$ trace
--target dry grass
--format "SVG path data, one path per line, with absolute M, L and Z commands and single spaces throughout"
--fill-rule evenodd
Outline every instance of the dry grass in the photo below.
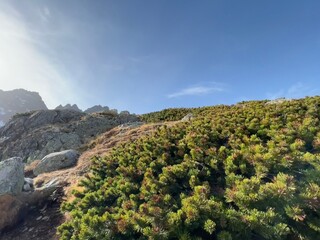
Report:
M 40 162 L 42 160 L 36 160 L 31 163 L 25 166 L 24 173 L 25 173 L 25 177 L 32 177 L 30 178 L 34 177 L 33 171 Z

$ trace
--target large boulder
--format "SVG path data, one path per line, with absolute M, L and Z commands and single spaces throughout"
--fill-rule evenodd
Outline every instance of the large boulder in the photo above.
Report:
M 36 167 L 33 171 L 36 176 L 42 173 L 55 171 L 61 169 L 69 167 L 75 165 L 79 157 L 79 153 L 77 151 L 73 150 L 66 150 L 64 151 L 52 153 L 44 157 Z
M 20 193 L 22 191 L 24 183 L 24 165 L 21 158 L 17 157 L 14 157 L 1 162 L 0 163 L 0 195 L 7 194 L 11 194 L 15 195 Z
M 191 121 L 194 117 L 192 113 L 188 113 L 187 115 L 183 117 L 180 121 L 183 122 Z

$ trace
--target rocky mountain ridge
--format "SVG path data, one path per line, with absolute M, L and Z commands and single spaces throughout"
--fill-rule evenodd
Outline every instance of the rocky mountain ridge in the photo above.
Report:
M 0 128 L 0 157 L 0 161 L 13 157 L 21 157 L 24 162 L 31 162 L 37 159 L 41 159 L 49 153 L 70 149 L 79 149 L 82 145 L 87 143 L 96 136 L 114 127 L 125 123 L 138 121 L 138 116 L 130 114 L 119 114 L 107 112 L 88 114 L 71 110 L 42 110 L 15 115 L 4 127 Z
M 17 89 L 9 91 L 4 91 L 0 89 L 0 127 L 4 126 L 15 114 L 19 114 L 37 110 L 48 110 L 46 105 L 39 94 L 40 93 L 28 91 L 23 89 Z M 76 104 L 70 105 L 72 104 L 61 105 L 61 104 L 54 109 L 56 110 L 69 110 L 89 114 L 104 112 L 108 112 L 112 114 L 117 114 L 119 110 L 115 109 L 111 109 L 107 106 L 96 105 L 89 108 L 85 110 L 80 109 Z M 129 114 L 129 111 L 123 111 L 119 114 Z
M 88 114 L 104 112 L 114 113 L 118 113 L 118 110 L 116 109 L 111 109 L 107 106 L 95 105 L 85 110 L 81 110 L 77 105 L 78 104 L 72 104 L 74 105 L 68 104 L 64 105 L 64 106 L 60 104 L 60 105 L 55 108 L 55 110 L 70 110 L 87 113 Z M 125 114 L 130 113 L 127 111 L 121 111 L 120 114 Z

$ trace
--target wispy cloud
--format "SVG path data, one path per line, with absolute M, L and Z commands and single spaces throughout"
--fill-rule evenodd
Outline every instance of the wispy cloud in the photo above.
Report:
M 301 98 L 309 95 L 310 96 L 317 94 L 319 94 L 319 89 L 315 88 L 313 88 L 304 83 L 300 82 L 298 82 L 288 87 L 288 89 L 284 90 L 285 89 L 280 90 L 277 92 L 271 93 L 267 93 L 267 98 L 272 100 L 275 99 L 283 97 L 291 99 L 296 98 Z
M 43 7 L 45 8 L 41 8 L 39 11 L 39 15 L 42 21 L 46 22 L 49 21 L 49 20 L 51 16 L 51 12 L 49 8 L 47 7 Z
M 201 96 L 214 93 L 215 92 L 222 92 L 226 90 L 223 87 L 219 86 L 221 84 L 213 83 L 215 84 L 212 83 L 208 85 L 201 85 L 193 86 L 186 88 L 182 89 L 167 96 L 169 98 L 176 98 L 186 96 Z M 214 85 L 215 85 L 217 86 L 213 86 Z

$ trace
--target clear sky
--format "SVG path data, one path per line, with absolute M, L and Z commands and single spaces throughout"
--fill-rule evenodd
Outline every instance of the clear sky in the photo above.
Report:
M 111 0 L 35 0 L 31 1 L 11 0 L 0 0 L 0 89 L 6 90 L 21 88 L 40 92 L 47 105 L 52 108 L 60 104 L 75 103 L 82 109 L 98 104 L 138 113 L 148 112 L 170 107 L 190 107 L 220 104 L 232 104 L 243 100 L 272 99 L 280 97 L 295 98 L 320 94 L 320 0 L 270 0 L 266 1 L 248 0 Z

